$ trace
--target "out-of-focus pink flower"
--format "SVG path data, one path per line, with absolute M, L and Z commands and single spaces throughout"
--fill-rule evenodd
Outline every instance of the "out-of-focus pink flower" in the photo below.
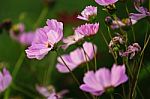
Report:
M 12 80 L 12 78 L 9 72 L 6 68 L 5 69 L 4 67 L 2 72 L 0 72 L 0 93 L 4 91 L 10 84 Z
M 127 50 L 124 52 L 120 51 L 119 54 L 120 56 L 124 57 L 128 57 L 130 54 L 130 59 L 132 59 L 136 54 L 137 53 L 142 50 L 141 49 L 141 48 L 139 44 L 137 43 L 133 43 L 133 44 L 128 46 Z
M 114 64 L 111 70 L 111 72 L 109 69 L 105 68 L 101 68 L 94 73 L 93 71 L 90 71 L 86 73 L 83 79 L 84 83 L 84 84 L 81 85 L 80 88 L 82 90 L 90 93 L 94 95 L 99 96 L 101 95 L 109 89 L 116 87 L 123 83 L 125 83 L 128 79 L 127 75 L 125 73 L 125 65 L 118 65 Z
M 70 53 L 71 54 L 65 55 L 60 56 L 64 59 L 63 60 L 59 57 L 58 58 L 58 64 L 56 65 L 56 69 L 57 68 L 59 72 L 66 73 L 70 72 L 66 66 L 66 65 L 67 65 L 72 72 L 75 68 L 76 68 L 81 64 L 87 62 L 85 61 L 89 61 L 93 59 L 94 55 L 93 47 L 92 43 L 85 42 L 83 45 L 84 50 L 82 48 L 78 48 Z M 94 44 L 95 53 L 97 49 L 95 45 Z M 83 51 L 85 50 L 85 52 Z M 66 64 L 65 66 L 65 62 Z M 64 63 L 63 61 L 64 60 Z
M 77 15 L 79 16 L 76 18 L 83 20 L 88 21 L 92 20 L 90 19 L 94 17 L 97 15 L 97 7 L 91 6 L 87 6 L 81 13 L 81 15 Z
M 117 2 L 119 0 L 96 0 L 94 1 L 100 5 L 105 6 L 113 4 Z
M 105 19 L 106 24 L 109 26 L 110 26 L 111 29 L 117 29 L 121 27 L 129 26 L 133 25 L 138 21 L 131 19 L 127 18 L 125 19 L 119 20 L 121 19 L 114 20 L 109 16 L 108 15 Z
M 24 24 L 20 23 L 21 24 L 14 25 L 12 29 L 10 30 L 10 34 L 11 38 L 17 41 L 22 44 L 30 46 L 34 38 L 35 34 L 34 32 L 25 32 L 25 28 Z
M 79 33 L 85 36 L 90 36 L 94 35 L 98 32 L 99 28 L 99 23 L 91 24 L 87 24 L 87 23 L 83 25 L 81 25 L 81 26 L 76 28 L 75 31 L 77 33 Z
M 28 32 L 26 33 L 27 32 L 20 34 L 18 37 L 18 41 L 23 44 L 26 45 L 31 45 L 33 41 L 35 34 L 34 32 Z
M 76 33 L 75 31 L 74 35 L 68 36 L 68 37 L 63 39 L 64 46 L 63 44 L 62 48 L 64 49 L 67 49 L 69 46 L 78 42 L 84 38 L 84 35 L 83 35 L 79 33 Z
M 29 47 L 28 48 L 26 51 L 27 55 L 27 57 L 33 59 L 31 58 L 35 58 L 39 60 L 44 58 L 45 55 L 49 53 L 48 52 L 54 48 L 55 44 L 56 44 L 62 39 L 63 35 L 63 23 L 61 22 L 56 22 L 58 21 L 53 19 L 51 20 L 47 20 L 47 26 L 46 26 L 43 28 L 38 29 L 36 32 L 34 40 L 32 43 L 33 44 Z
M 150 11 L 149 13 L 148 9 L 144 8 L 145 7 L 140 6 L 137 4 L 135 4 L 135 9 L 140 13 L 130 13 L 129 17 L 133 20 L 136 20 L 137 21 L 148 16 L 150 16 Z
M 63 90 L 57 93 L 56 92 L 54 87 L 52 86 L 45 87 L 43 86 L 36 85 L 36 90 L 42 95 L 48 99 L 62 99 L 65 94 L 69 92 L 68 90 Z

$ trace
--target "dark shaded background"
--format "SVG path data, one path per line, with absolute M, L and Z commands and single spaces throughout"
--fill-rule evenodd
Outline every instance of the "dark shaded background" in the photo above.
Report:
M 70 35 L 68 34 L 73 34 L 73 28 L 79 25 L 85 23 L 75 18 L 87 5 L 93 5 L 98 7 L 98 17 L 97 19 L 100 23 L 100 29 L 104 34 L 107 38 L 108 41 L 110 41 L 108 34 L 107 29 L 105 25 L 104 20 L 107 15 L 107 13 L 103 11 L 101 6 L 97 5 L 93 0 L 56 0 L 47 8 L 43 0 L 0 0 L 0 23 L 9 18 L 14 24 L 22 22 L 26 25 L 26 31 L 35 31 L 35 25 L 42 11 L 44 13 L 48 12 L 43 19 L 42 17 L 37 27 L 44 26 L 47 19 L 55 18 L 59 20 L 64 22 L 64 32 L 65 36 Z M 11 88 L 11 97 L 21 97 L 17 99 L 35 99 L 35 98 L 39 99 L 40 95 L 36 92 L 35 87 L 36 84 L 42 84 L 47 85 L 51 84 L 55 86 L 57 91 L 64 89 L 69 89 L 70 91 L 67 97 L 73 97 L 73 99 L 84 99 L 82 94 L 78 87 L 74 82 L 69 74 L 62 74 L 58 72 L 55 67 L 56 62 L 56 53 L 50 52 L 43 60 L 39 61 L 35 60 L 31 60 L 26 58 L 25 59 L 18 73 L 17 77 L 14 84 L 20 88 Z M 8 32 L 4 31 L 0 36 L 0 63 L 1 69 L 3 64 L 12 72 L 15 64 L 23 50 L 21 45 L 17 42 L 11 39 Z M 150 75 L 150 47 L 148 46 L 145 53 L 145 56 L 139 82 L 139 86 L 144 97 L 147 99 L 150 97 L 150 79 L 149 81 Z M 102 67 L 105 66 L 110 67 L 114 63 L 112 56 L 108 53 L 108 49 L 102 37 L 98 33 L 93 42 L 98 46 L 98 53 L 97 57 L 98 63 L 98 67 Z M 143 43 L 146 31 L 149 26 L 148 34 L 150 30 L 150 26 L 145 18 L 141 20 L 141 21 L 134 25 L 136 36 L 136 40 L 143 48 Z M 117 13 L 118 17 L 123 18 L 128 17 L 125 8 L 125 2 L 117 2 Z M 79 78 L 82 83 L 82 81 L 84 66 L 80 66 L 79 68 L 74 71 L 74 72 Z M 135 12 L 133 4 L 131 1 L 128 1 L 128 7 L 130 12 Z M 133 44 L 133 39 L 130 27 L 128 31 L 129 40 L 129 44 Z M 49 75 L 49 79 L 45 82 L 46 77 L 45 74 L 47 71 L 48 66 L 51 66 L 51 72 Z M 104 94 L 101 99 L 108 99 L 109 96 Z M 120 88 L 116 88 L 116 92 L 120 93 L 121 89 Z M 115 31 L 112 31 L 112 35 L 116 36 L 115 35 Z M 116 95 L 116 99 L 122 99 Z M 139 99 L 141 99 L 141 95 L 138 94 Z M 4 94 L 1 94 L 0 97 L 2 98 Z M 147 3 L 144 5 L 148 7 Z M 27 92 L 20 91 L 22 90 Z

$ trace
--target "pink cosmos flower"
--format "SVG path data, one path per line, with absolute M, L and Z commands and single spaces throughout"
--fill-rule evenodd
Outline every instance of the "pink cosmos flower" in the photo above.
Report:
M 68 73 L 69 71 L 65 64 L 66 63 L 69 68 L 72 72 L 75 68 L 76 68 L 81 64 L 87 62 L 85 61 L 89 61 L 93 59 L 94 55 L 93 47 L 92 43 L 85 42 L 83 45 L 83 47 L 85 51 L 85 53 L 82 48 L 78 48 L 70 53 L 71 54 L 63 55 L 61 56 L 65 62 L 65 63 L 64 63 L 60 57 L 58 57 L 58 62 L 56 66 L 56 68 L 57 68 L 59 72 L 64 73 Z M 95 53 L 97 49 L 95 45 L 94 44 Z M 85 54 L 86 52 L 86 56 Z
M 26 45 L 31 45 L 33 41 L 35 34 L 34 32 L 26 32 L 28 33 L 25 32 L 21 34 L 18 36 L 18 41 L 23 44 Z
M 135 9 L 140 13 L 130 13 L 129 17 L 132 19 L 137 21 L 148 16 L 150 16 L 150 11 L 149 13 L 148 9 L 144 8 L 145 7 L 139 6 L 139 5 L 135 3 Z
M 31 58 L 35 58 L 39 60 L 43 59 L 45 55 L 47 55 L 49 51 L 53 49 L 55 45 L 56 44 L 62 39 L 63 35 L 63 23 L 61 22 L 56 22 L 58 21 L 53 19 L 51 20 L 47 20 L 47 26 L 46 26 L 43 28 L 38 29 L 36 32 L 34 40 L 32 43 L 33 44 L 29 47 L 27 48 L 29 49 L 25 50 L 27 54 L 27 57 L 33 59 Z
M 106 68 L 102 68 L 98 70 L 94 73 L 93 71 L 90 71 L 86 73 L 83 79 L 84 83 L 84 84 L 81 85 L 80 88 L 82 90 L 90 93 L 94 95 L 98 96 L 102 95 L 106 90 L 107 92 L 107 89 L 116 87 L 123 83 L 125 83 L 128 79 L 127 75 L 125 73 L 125 65 L 118 65 L 114 64 L 111 70 L 110 72 L 110 70 Z
M 28 45 L 31 45 L 32 42 L 35 34 L 33 33 L 35 32 L 25 32 L 25 28 L 24 24 L 20 23 L 21 24 L 14 25 L 12 29 L 10 31 L 10 37 L 15 40 L 22 44 L 26 45 L 30 46 Z
M 94 1 L 100 5 L 105 6 L 113 4 L 117 2 L 119 0 L 96 0 Z
M 12 80 L 12 78 L 9 72 L 6 68 L 5 69 L 4 67 L 2 72 L 0 72 L 0 93 L 4 91 L 10 84 Z
M 36 85 L 36 90 L 42 95 L 48 99 L 62 99 L 64 95 L 68 93 L 68 90 L 63 90 L 57 93 L 56 92 L 54 87 L 52 86 L 45 87 L 43 86 Z
M 81 15 L 77 15 L 79 16 L 77 18 L 82 20 L 89 21 L 90 21 L 91 18 L 96 16 L 97 14 L 97 7 L 91 6 L 87 6 L 81 13 Z
M 79 33 L 76 33 L 75 31 L 74 35 L 68 36 L 68 37 L 63 39 L 63 41 L 64 45 L 62 47 L 64 50 L 68 48 L 69 46 L 78 42 L 84 38 L 84 35 L 83 35 Z
M 99 23 L 91 24 L 87 24 L 87 23 L 83 25 L 81 25 L 81 26 L 76 28 L 75 31 L 77 33 L 79 33 L 85 36 L 90 36 L 94 35 L 98 32 L 99 28 Z

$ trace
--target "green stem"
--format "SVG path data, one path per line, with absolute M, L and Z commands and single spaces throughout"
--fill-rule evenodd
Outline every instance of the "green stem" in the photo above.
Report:
M 114 53 L 112 49 L 110 49 L 111 52 L 115 62 L 116 65 L 117 63 L 117 58 Z M 101 31 L 100 33 L 102 36 L 109 50 L 109 48 L 108 43 L 103 33 Z
M 135 42 L 136 41 L 135 37 L 135 33 L 131 19 L 130 20 L 131 28 L 134 41 Z M 129 16 L 129 11 L 127 5 L 127 4 L 126 2 L 126 6 L 125 6 L 127 14 L 128 14 L 128 18 Z
M 110 39 L 112 39 L 111 32 L 110 33 L 110 29 L 107 25 L 107 30 L 110 37 Z
M 82 47 L 86 61 L 87 69 L 87 71 L 91 70 L 89 69 L 88 58 L 87 60 L 88 56 L 84 48 L 83 49 L 83 45 Z
M 76 83 L 80 86 L 80 84 L 78 80 L 77 79 L 77 78 L 71 70 L 62 57 L 56 49 L 57 56 L 58 55 L 63 62 L 65 66 L 66 66 L 70 73 L 71 73 L 72 77 Z
M 17 74 L 23 62 L 24 58 L 25 58 L 25 54 L 24 54 L 24 48 L 21 54 L 15 65 L 14 69 L 12 73 L 12 77 L 13 77 L 13 82 L 15 79 Z M 10 89 L 10 87 L 6 91 L 4 95 L 4 99 L 9 99 L 9 96 L 11 91 Z M 11 85 L 10 85 L 11 86 Z
M 123 93 L 123 99 L 126 99 L 126 95 L 124 85 L 122 85 Z
M 114 98 L 113 94 L 110 94 L 111 99 L 115 99 Z
M 145 47 L 146 49 L 148 42 L 149 44 L 150 37 L 150 33 L 148 37 L 148 38 L 145 44 L 141 53 L 141 57 L 142 56 L 145 50 Z
M 12 88 L 20 92 L 21 92 L 30 97 L 33 99 L 36 97 L 37 96 L 35 96 L 29 92 L 23 89 L 12 83 Z M 8 98 L 7 97 L 7 99 L 8 99 Z
M 63 62 L 64 64 L 67 68 L 71 74 L 72 77 L 79 87 L 80 85 L 80 84 L 77 78 L 73 72 L 71 70 L 62 57 L 56 49 L 57 56 L 58 55 Z M 86 98 L 89 99 L 89 98 L 86 93 L 82 91 Z
M 95 49 L 93 42 L 92 44 L 93 48 L 94 56 L 95 68 L 95 72 L 97 69 L 97 61 Z
M 129 99 L 132 99 L 134 96 L 136 88 L 139 75 L 142 65 L 144 53 L 146 47 L 149 41 L 150 37 L 150 34 L 145 44 L 144 43 L 144 47 L 140 55 L 141 57 L 138 69 L 137 68 L 137 73 L 135 77 L 135 79 L 133 79 L 134 81 L 129 94 Z
M 46 5 L 42 10 L 33 28 L 34 29 L 38 27 L 45 18 L 47 15 L 48 11 L 48 7 Z
M 46 71 L 46 77 L 45 81 L 46 79 L 45 83 L 46 85 L 49 84 L 49 79 L 51 78 L 51 74 L 54 68 L 55 61 L 57 56 L 54 52 L 54 54 L 51 53 L 51 55 L 49 59 L 50 63 L 47 70 Z M 51 57 L 52 56 L 54 57 Z
M 118 21 L 117 15 L 115 14 L 113 14 L 113 17 L 117 23 L 117 24 L 119 27 L 121 34 L 124 35 L 125 33 L 123 29 L 121 27 Z

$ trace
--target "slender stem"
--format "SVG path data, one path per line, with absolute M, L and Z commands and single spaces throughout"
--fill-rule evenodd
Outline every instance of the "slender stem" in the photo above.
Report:
M 20 56 L 15 66 L 15 68 L 12 74 L 13 78 L 14 79 L 15 79 L 18 72 L 22 64 L 25 57 L 24 49 Z
M 24 50 L 23 50 L 15 65 L 14 69 L 12 73 L 13 81 L 14 81 L 19 70 L 22 64 L 25 57 Z M 4 95 L 4 99 L 8 99 L 11 91 L 10 88 L 8 88 L 5 93 Z M 10 84 L 10 86 L 11 86 L 11 85 Z
M 51 79 L 51 74 L 54 68 L 55 61 L 57 56 L 56 54 L 52 54 L 51 52 L 51 55 L 49 59 L 50 63 L 46 72 L 48 73 L 46 73 L 46 77 L 45 81 L 46 79 L 45 84 L 46 84 L 50 83 L 49 82 L 50 77 Z M 51 57 L 52 56 L 54 57 Z
M 141 53 L 141 55 L 144 53 L 145 49 L 146 48 L 148 43 L 149 43 L 150 38 L 150 34 L 149 34 L 148 38 L 145 44 Z
M 110 49 L 111 52 L 115 62 L 116 65 L 117 63 L 117 58 L 114 53 L 112 49 Z M 103 33 L 101 31 L 100 33 L 102 36 L 109 50 L 109 48 L 108 43 Z
M 20 92 L 21 92 L 30 97 L 33 99 L 36 97 L 37 96 L 35 96 L 29 92 L 24 89 L 23 89 L 19 87 L 13 83 L 12 84 L 12 88 Z
M 129 18 L 130 20 L 131 28 L 134 41 L 135 42 L 136 41 L 135 37 L 135 33 L 131 19 L 132 18 Z M 126 6 L 125 6 L 127 14 L 128 14 L 128 18 L 129 17 L 129 11 L 127 5 L 127 4 L 126 2 Z
M 38 27 L 45 18 L 48 12 L 48 7 L 46 5 L 42 10 L 33 28 L 34 29 Z
M 110 94 L 111 99 L 115 99 L 114 98 L 113 94 Z
M 95 72 L 97 69 L 97 61 L 95 49 L 93 42 L 92 44 L 93 48 L 94 56 L 95 68 Z
M 80 86 L 80 84 L 73 72 L 71 70 L 62 57 L 58 52 L 56 49 L 57 56 L 58 55 L 60 57 L 64 64 L 67 68 L 71 74 L 72 76 L 72 77 L 76 83 Z
M 112 39 L 111 32 L 110 33 L 110 28 L 107 26 L 108 33 L 110 37 L 110 39 Z
M 137 73 L 134 80 L 131 90 L 129 94 L 129 99 L 133 98 L 135 93 L 136 88 L 139 75 L 142 65 L 144 53 L 146 47 L 149 41 L 150 37 L 150 34 L 145 44 L 144 43 L 144 47 L 140 55 L 141 57 L 141 58 L 138 69 L 137 68 Z
M 133 84 L 131 88 L 131 90 L 129 94 L 129 99 L 133 99 L 133 96 L 134 98 L 136 88 L 139 75 L 142 65 L 143 59 L 144 54 L 143 56 L 142 54 L 139 66 L 137 71 L 137 75 L 135 77 Z
M 119 27 L 121 34 L 124 35 L 125 33 L 123 29 L 121 27 L 118 21 L 117 15 L 115 14 L 114 13 L 113 17 L 117 23 L 117 24 Z
M 84 48 L 83 49 L 83 45 L 82 47 L 86 61 L 87 69 L 87 71 L 91 70 L 89 69 L 88 58 L 87 60 L 88 56 Z
M 122 85 L 123 95 L 124 98 L 122 99 L 126 99 L 126 95 L 124 85 Z
M 71 74 L 72 77 L 77 84 L 79 87 L 80 85 L 80 84 L 77 78 L 73 72 L 71 70 L 62 57 L 56 49 L 57 56 L 58 55 L 59 56 L 67 68 Z M 89 99 L 89 98 L 86 93 L 82 91 L 86 98 Z

